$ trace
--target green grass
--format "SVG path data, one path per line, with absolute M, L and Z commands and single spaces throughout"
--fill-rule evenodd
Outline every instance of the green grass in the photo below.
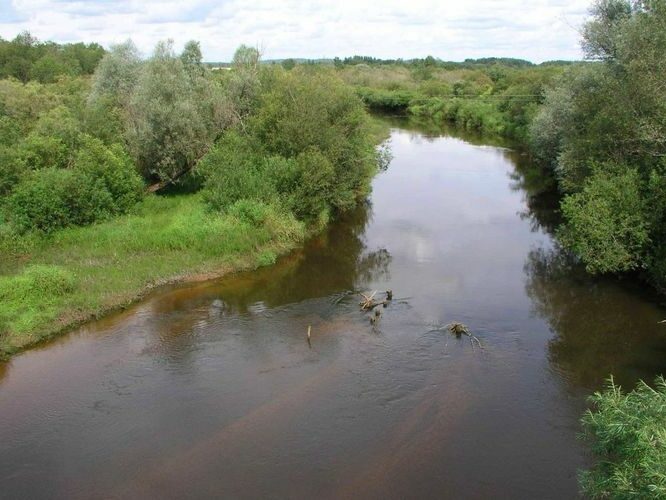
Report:
M 16 236 L 0 225 L 0 357 L 6 357 L 53 336 L 75 325 L 136 300 L 152 287 L 169 282 L 219 275 L 228 272 L 272 264 L 277 257 L 298 245 L 305 237 L 305 226 L 289 215 L 271 206 L 260 225 L 233 215 L 223 215 L 207 212 L 198 194 L 162 198 L 151 194 L 131 214 L 91 226 L 68 228 L 47 236 L 38 235 Z

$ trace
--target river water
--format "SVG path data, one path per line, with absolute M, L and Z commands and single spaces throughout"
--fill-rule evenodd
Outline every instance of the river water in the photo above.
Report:
M 1 498 L 571 498 L 577 495 L 576 472 L 590 463 L 589 449 L 577 437 L 586 397 L 611 373 L 626 386 L 666 370 L 666 311 L 636 285 L 588 278 L 555 246 L 551 234 L 557 220 L 552 181 L 521 153 L 481 140 L 395 120 L 391 138 L 394 159 L 388 171 L 375 178 L 371 201 L 274 266 L 206 283 L 166 288 L 126 311 L 87 325 L 49 344 L 23 354 L 0 366 L 0 492 Z M 394 290 L 394 298 L 374 326 L 359 309 L 357 292 Z M 482 345 L 452 335 L 441 327 L 455 320 L 466 324 Z

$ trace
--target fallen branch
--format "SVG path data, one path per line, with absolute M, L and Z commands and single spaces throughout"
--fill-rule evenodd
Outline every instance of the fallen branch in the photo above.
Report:
M 365 311 L 369 311 L 381 305 L 386 307 L 393 297 L 393 293 L 391 290 L 387 290 L 385 299 L 381 301 L 377 301 L 373 300 L 377 292 L 378 291 L 374 291 L 370 296 L 363 294 L 365 293 L 360 293 L 364 300 L 359 303 L 361 309 Z
M 476 342 L 479 348 L 484 349 L 479 339 L 474 335 L 470 333 L 469 328 L 465 325 L 458 322 L 454 322 L 447 325 L 446 327 L 449 331 L 451 333 L 455 335 L 459 338 L 461 335 L 465 335 L 469 338 L 473 350 L 474 348 L 474 342 Z

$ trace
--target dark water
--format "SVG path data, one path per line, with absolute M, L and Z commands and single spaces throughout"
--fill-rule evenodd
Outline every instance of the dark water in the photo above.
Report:
M 551 182 L 517 152 L 439 133 L 419 131 L 402 122 L 392 133 L 394 160 L 388 172 L 376 177 L 372 201 L 274 267 L 213 282 L 167 289 L 128 311 L 90 325 L 0 367 L 0 497 L 9 498 L 571 498 L 577 495 L 576 470 L 589 463 L 588 450 L 576 438 L 586 396 L 612 372 L 626 386 L 666 368 L 666 312 L 635 286 L 587 278 L 556 249 L 549 233 L 557 221 Z M 355 291 L 394 289 L 395 298 L 374 328 L 359 308 Z M 454 320 L 466 323 L 483 344 L 482 350 L 437 328 Z M 311 347 L 306 340 L 307 325 L 312 325 Z

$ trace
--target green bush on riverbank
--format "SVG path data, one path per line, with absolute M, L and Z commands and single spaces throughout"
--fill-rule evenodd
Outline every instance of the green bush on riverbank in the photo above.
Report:
M 666 382 L 663 377 L 658 377 L 653 388 L 642 382 L 633 392 L 625 393 L 611 380 L 606 390 L 595 394 L 591 399 L 593 408 L 586 413 L 582 421 L 586 436 L 597 456 L 597 463 L 594 468 L 581 474 L 581 484 L 586 495 L 592 498 L 666 498 Z

